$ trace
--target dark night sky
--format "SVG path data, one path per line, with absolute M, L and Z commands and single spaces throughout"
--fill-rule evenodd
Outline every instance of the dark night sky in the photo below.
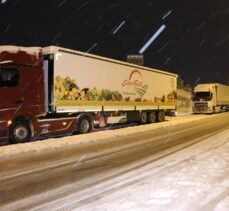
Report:
M 64 47 L 82 51 L 88 51 L 91 53 L 125 61 L 127 54 L 137 54 L 140 49 L 164 23 L 167 27 L 144 53 L 145 61 L 145 65 L 151 67 L 171 72 L 180 74 L 183 79 L 192 84 L 203 82 L 217 82 L 226 83 L 229 72 L 229 0 L 126 0 L 35 0 L 0 0 L 0 39 L 1 45 L 5 45 L 12 44 L 24 46 L 41 46 L 58 45 Z

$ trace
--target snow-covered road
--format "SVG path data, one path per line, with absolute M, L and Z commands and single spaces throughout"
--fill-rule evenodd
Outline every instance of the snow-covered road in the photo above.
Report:
M 4 147 L 0 148 L 0 185 L 0 210 L 74 210 L 195 210 L 224 210 L 228 207 L 229 183 L 228 179 L 229 149 L 229 112 L 217 115 L 193 116 L 173 118 L 164 123 L 134 127 L 117 130 L 64 138 L 56 140 L 51 140 Z
M 165 157 L 127 174 L 118 177 L 108 183 L 101 184 L 81 194 L 85 197 L 84 202 L 82 206 L 78 206 L 79 201 L 74 202 L 65 208 L 70 209 L 79 208 L 75 210 L 140 210 L 138 211 L 147 210 L 177 210 L 224 211 L 229 210 L 229 130 L 197 143 L 174 154 Z M 75 199 L 81 196 L 74 195 Z

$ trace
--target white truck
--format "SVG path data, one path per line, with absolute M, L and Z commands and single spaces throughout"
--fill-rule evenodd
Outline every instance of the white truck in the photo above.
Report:
M 193 113 L 217 113 L 222 111 L 223 110 L 229 110 L 229 86 L 217 83 L 210 83 L 208 84 L 199 84 L 194 88 L 193 103 Z
M 60 133 L 70 133 L 76 131 L 80 133 L 86 133 L 92 130 L 94 122 L 98 122 L 101 127 L 106 125 L 112 118 L 117 120 L 117 122 L 124 122 L 137 121 L 142 124 L 151 123 L 158 121 L 164 121 L 166 111 L 176 111 L 176 101 L 177 75 L 159 70 L 152 69 L 123 62 L 94 55 L 68 49 L 52 46 L 44 48 L 26 48 L 15 46 L 0 46 L 0 96 L 4 99 L 0 101 L 0 140 L 8 139 L 14 143 L 27 141 L 34 137 Z

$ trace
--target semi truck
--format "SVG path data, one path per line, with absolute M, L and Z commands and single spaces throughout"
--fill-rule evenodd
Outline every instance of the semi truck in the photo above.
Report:
M 158 122 L 165 120 L 165 112 L 175 111 L 176 107 L 176 93 L 177 75 L 171 73 L 132 64 L 77 51 L 54 46 L 40 47 L 0 46 L 0 140 L 8 140 L 13 143 L 19 143 L 29 141 L 37 137 L 42 136 L 71 133 L 76 132 L 83 134 L 89 132 L 93 129 L 95 121 L 99 124 L 102 128 L 111 118 L 120 117 L 119 122 L 129 122 L 134 121 L 144 124 Z
M 197 114 L 200 113 L 217 113 L 222 111 L 223 110 L 229 110 L 229 86 L 217 83 L 210 83 L 208 84 L 199 84 L 194 88 L 193 103 L 193 113 Z

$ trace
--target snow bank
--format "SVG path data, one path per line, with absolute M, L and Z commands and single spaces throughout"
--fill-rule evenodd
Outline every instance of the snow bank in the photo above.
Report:
M 43 141 L 39 141 L 28 143 L 4 146 L 0 147 L 0 162 L 8 159 L 17 158 L 19 159 L 28 156 L 37 156 L 45 153 L 49 153 L 70 149 L 74 147 L 79 147 L 89 145 L 94 143 L 103 142 L 108 142 L 114 138 L 123 137 L 136 134 L 143 133 L 161 128 L 167 127 L 171 127 L 182 124 L 203 119 L 209 119 L 215 117 L 215 115 L 194 115 L 190 116 L 167 117 L 167 121 L 160 123 L 145 125 L 131 127 L 114 130 L 107 130 L 99 132 L 87 134 L 82 135 L 68 136 L 61 138 L 56 138 L 48 139 Z

